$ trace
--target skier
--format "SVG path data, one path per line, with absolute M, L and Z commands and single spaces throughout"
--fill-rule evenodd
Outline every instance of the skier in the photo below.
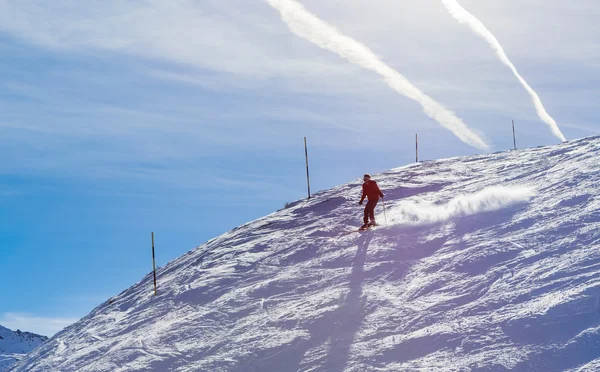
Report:
M 372 180 L 370 174 L 365 174 L 363 178 L 364 182 L 362 186 L 362 195 L 360 200 L 359 205 L 362 205 L 365 198 L 369 198 L 364 210 L 363 226 L 361 226 L 361 229 L 365 229 L 371 226 L 375 226 L 377 225 L 375 220 L 374 213 L 375 208 L 379 200 L 379 197 L 383 198 L 384 194 L 380 190 L 376 182 Z

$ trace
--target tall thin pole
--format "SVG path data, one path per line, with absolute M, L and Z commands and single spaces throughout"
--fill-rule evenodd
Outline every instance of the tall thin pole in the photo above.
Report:
M 512 120 L 512 124 L 513 136 L 514 150 L 516 150 L 517 149 L 516 144 L 515 128 L 514 124 L 514 120 Z
M 305 151 L 306 165 L 307 178 L 308 192 L 308 198 L 309 200 L 311 196 L 310 187 L 309 166 L 308 159 L 307 144 L 307 140 L 305 136 L 304 138 Z
M 416 158 L 416 163 L 418 163 L 418 132 L 415 136 L 415 144 L 416 156 L 415 160 Z
M 152 239 L 152 254 L 153 264 L 154 282 L 154 292 L 156 296 L 157 294 L 157 290 L 156 271 L 155 258 L 154 239 L 154 234 L 152 231 L 151 235 Z

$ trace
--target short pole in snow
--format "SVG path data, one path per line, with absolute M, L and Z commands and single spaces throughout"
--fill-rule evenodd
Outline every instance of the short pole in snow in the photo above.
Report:
M 416 156 L 415 160 L 416 158 L 416 163 L 418 163 L 418 132 L 415 136 L 415 146 Z
M 309 200 L 311 196 L 310 187 L 309 166 L 308 159 L 307 144 L 307 140 L 305 136 L 304 138 L 305 153 L 306 165 L 307 182 L 308 188 L 308 198 Z
M 152 231 L 151 235 L 152 241 L 152 255 L 153 265 L 154 283 L 154 294 L 157 295 L 157 290 L 156 271 L 155 258 L 154 239 L 154 234 Z
M 514 120 L 512 120 L 513 139 L 514 149 L 515 150 L 517 149 L 516 144 L 515 128 L 514 124 Z

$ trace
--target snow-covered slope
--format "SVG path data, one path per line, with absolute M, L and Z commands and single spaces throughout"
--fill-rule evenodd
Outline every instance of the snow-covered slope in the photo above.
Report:
M 27 353 L 49 339 L 45 336 L 42 336 L 35 334 L 18 330 L 14 332 L 0 325 L 0 371 L 4 371 L 11 365 L 22 358 Z
M 360 224 L 359 181 L 334 188 L 220 236 L 169 263 L 158 271 L 158 296 L 153 295 L 151 275 L 99 307 L 16 364 L 14 371 L 345 371 L 502 371 L 600 370 L 600 136 L 555 146 L 427 162 L 395 169 L 375 177 L 386 195 L 386 214 L 379 204 L 377 221 L 389 224 L 363 233 L 346 233 Z

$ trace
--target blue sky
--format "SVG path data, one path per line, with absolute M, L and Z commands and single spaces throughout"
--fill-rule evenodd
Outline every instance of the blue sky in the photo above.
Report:
M 420 105 L 390 89 L 380 77 L 292 33 L 276 10 L 263 1 L 218 1 L 95 2 L 84 8 L 75 0 L 46 3 L 22 0 L 0 2 L 0 150 L 0 272 L 5 283 L 0 290 L 0 325 L 49 335 L 142 278 L 151 269 L 150 232 L 156 232 L 157 262 L 161 266 L 205 241 L 243 223 L 279 209 L 286 203 L 306 196 L 303 136 L 308 136 L 313 191 L 323 189 L 414 161 L 414 133 L 419 132 L 421 160 L 480 153 L 424 114 Z M 489 140 L 493 152 L 512 147 L 510 120 L 516 119 L 519 148 L 560 142 L 538 117 L 527 93 L 484 41 L 453 19 L 437 0 L 303 1 L 309 11 L 370 48 L 375 54 Z M 460 1 L 494 33 L 521 74 L 538 94 L 568 140 L 598 134 L 599 44 L 598 9 L 587 1 L 485 1 Z

